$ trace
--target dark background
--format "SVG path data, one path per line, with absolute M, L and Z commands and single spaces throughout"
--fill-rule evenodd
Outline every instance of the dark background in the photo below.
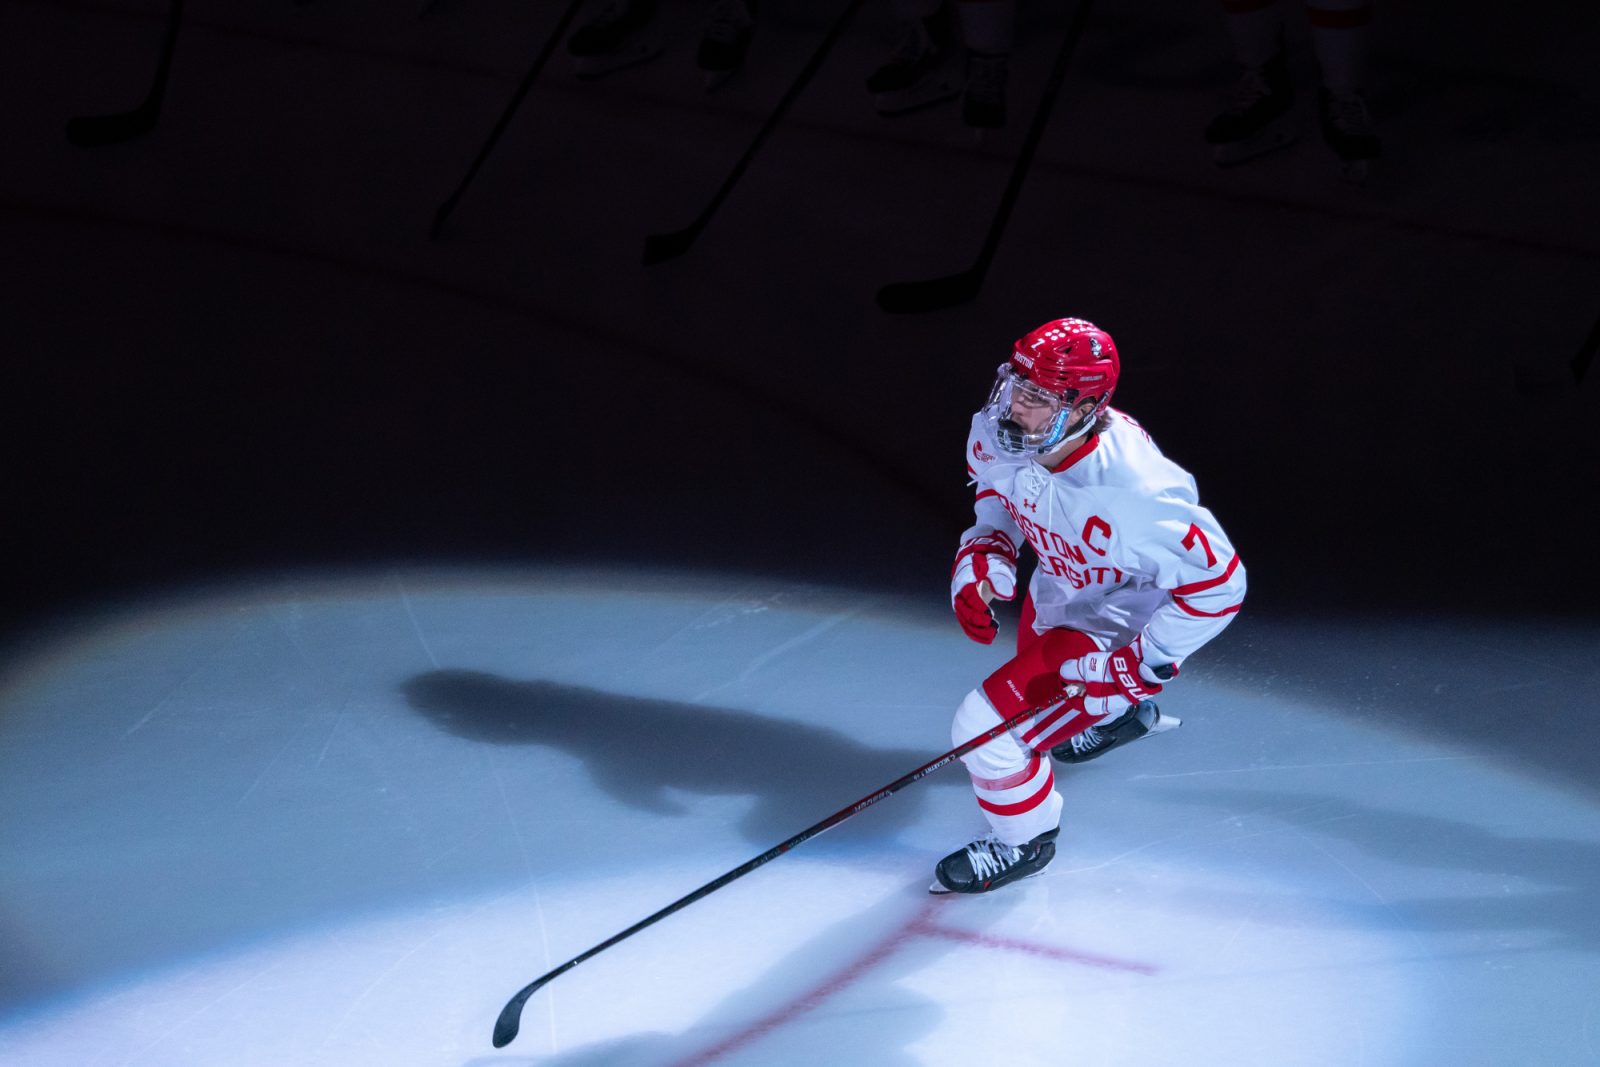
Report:
M 154 0 L 1 0 L 3 345 L 4 628 L 13 635 L 114 598 L 326 566 L 579 559 L 772 575 L 943 598 L 953 542 L 970 514 L 959 449 L 1010 340 L 1049 317 L 1084 315 L 1114 334 L 1125 360 L 1119 400 L 1189 470 L 1251 567 L 1251 612 L 1425 619 L 1443 614 L 1592 619 L 1599 585 L 1590 515 L 1600 478 L 1594 381 L 1571 369 L 1600 313 L 1600 238 L 1594 204 L 1600 149 L 1595 10 L 1551 1 L 1472 12 L 1440 2 L 1379 5 L 1372 98 L 1387 155 L 1365 188 L 1345 185 L 1314 129 L 1315 70 L 1300 9 L 1287 9 L 1303 132 L 1296 147 L 1233 171 L 1214 168 L 1199 135 L 1234 76 L 1220 10 L 1207 3 L 1097 3 L 1004 241 L 977 301 L 946 312 L 897 318 L 874 307 L 877 287 L 964 269 L 980 248 L 1061 36 L 1066 5 L 1022 3 L 1008 128 L 978 142 L 948 105 L 894 121 L 875 115 L 861 82 L 892 40 L 887 4 L 866 8 L 688 256 L 641 267 L 643 236 L 686 225 L 721 181 L 835 15 L 836 5 L 767 1 L 749 70 L 708 95 L 691 64 L 701 5 L 665 3 L 666 53 L 649 66 L 582 83 L 558 52 L 437 243 L 427 231 L 565 4 L 440 1 L 422 18 L 404 3 L 191 1 L 160 126 L 139 142 L 88 151 L 65 143 L 67 117 L 132 107 L 145 92 L 166 13 Z

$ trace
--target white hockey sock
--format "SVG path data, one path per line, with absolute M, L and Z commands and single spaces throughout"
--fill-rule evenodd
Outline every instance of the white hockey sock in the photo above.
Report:
M 964 44 L 972 51 L 988 55 L 1005 55 L 1011 52 L 1014 40 L 1015 0 L 958 0 L 956 7 Z
M 930 18 L 943 6 L 943 0 L 892 0 L 892 8 L 896 19 L 900 21 L 907 21 Z
M 1367 62 L 1373 7 L 1371 0 L 1317 0 L 1307 5 L 1313 48 L 1319 64 L 1324 86 L 1335 92 L 1359 91 L 1365 87 Z
M 1282 12 L 1275 0 L 1222 0 L 1222 5 L 1227 17 L 1227 27 L 1234 46 L 1235 57 L 1241 65 L 1253 68 L 1263 66 L 1279 52 L 1283 23 Z

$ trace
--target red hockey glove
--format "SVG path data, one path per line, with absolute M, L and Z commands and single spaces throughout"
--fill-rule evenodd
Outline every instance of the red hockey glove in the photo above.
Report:
M 1113 651 L 1098 651 L 1064 662 L 1059 671 L 1064 681 L 1083 683 L 1086 687 L 1085 708 L 1092 715 L 1112 717 L 1119 716 L 1131 706 L 1149 698 L 1163 689 L 1162 683 L 1176 676 L 1178 672 L 1177 664 L 1151 665 L 1143 662 L 1142 639 L 1136 638 L 1132 644 Z
M 972 538 L 960 545 L 953 568 L 951 589 L 952 605 L 959 622 L 968 637 L 980 643 L 990 644 L 999 630 L 994 617 L 980 590 L 981 583 L 987 582 L 994 599 L 1010 600 L 1015 596 L 1016 576 L 1016 548 L 1005 534 L 997 532 Z

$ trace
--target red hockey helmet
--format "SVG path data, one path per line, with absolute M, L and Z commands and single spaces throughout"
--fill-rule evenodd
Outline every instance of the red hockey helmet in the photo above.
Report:
M 1121 370 L 1115 343 L 1107 333 L 1085 320 L 1074 318 L 1051 320 L 1029 332 L 1015 342 L 1010 363 L 1025 377 L 1040 387 L 1054 393 L 1069 394 L 1073 403 L 1085 396 L 1101 397 L 1097 413 L 1108 404 Z
M 1082 434 L 1108 407 L 1120 373 L 1120 363 L 1114 342 L 1107 333 L 1083 319 L 1066 318 L 1049 321 L 1015 341 L 1010 359 L 1000 366 L 986 412 L 995 425 L 996 441 L 1006 452 L 1043 454 Z M 1038 412 L 1048 407 L 1049 419 L 1027 428 L 1016 420 L 1019 408 Z M 1074 421 L 1072 414 L 1085 399 L 1095 400 L 1093 409 Z

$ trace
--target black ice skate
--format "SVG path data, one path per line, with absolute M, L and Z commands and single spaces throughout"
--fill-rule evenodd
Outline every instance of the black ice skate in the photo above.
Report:
M 696 54 L 696 64 L 702 74 L 707 91 L 717 88 L 742 66 L 754 34 L 756 0 L 716 0 L 707 18 Z
M 645 62 L 661 52 L 662 40 L 653 24 L 657 8 L 657 0 L 609 0 L 594 18 L 574 32 L 567 41 L 567 51 L 574 59 L 577 76 L 581 78 L 598 78 L 614 71 Z
M 975 130 L 999 129 L 1006 124 L 1006 86 L 1009 70 L 1008 56 L 973 52 L 967 55 L 965 74 L 965 86 L 962 97 L 962 121 Z
M 1051 750 L 1052 757 L 1063 763 L 1083 763 L 1102 755 L 1114 748 L 1151 734 L 1161 733 L 1181 726 L 1181 719 L 1160 712 L 1155 702 L 1146 700 L 1128 709 L 1124 714 L 1109 722 L 1092 726 Z
M 903 114 L 953 98 L 962 92 L 958 52 L 953 46 L 953 35 L 947 14 L 942 7 L 939 12 L 925 19 L 910 20 L 902 24 L 901 36 L 887 62 L 867 77 L 866 88 L 873 94 L 875 109 L 882 115 L 891 116 Z
M 1380 157 L 1381 143 L 1374 130 L 1364 98 L 1354 91 L 1340 92 L 1323 89 L 1320 95 L 1320 113 L 1322 134 L 1326 143 L 1341 160 L 1341 174 L 1344 180 L 1356 183 L 1364 182 L 1368 175 L 1370 162 Z
M 988 892 L 1010 883 L 1040 873 L 1055 856 L 1054 840 L 1060 831 L 1053 829 L 1020 846 L 1005 845 L 991 832 L 941 860 L 936 866 L 935 881 L 929 888 L 931 894 Z
M 1293 143 L 1298 135 L 1292 116 L 1293 92 L 1284 55 L 1280 53 L 1262 67 L 1246 68 L 1233 90 L 1227 108 L 1210 122 L 1205 129 L 1205 139 L 1212 147 L 1214 162 L 1220 166 L 1231 166 Z

